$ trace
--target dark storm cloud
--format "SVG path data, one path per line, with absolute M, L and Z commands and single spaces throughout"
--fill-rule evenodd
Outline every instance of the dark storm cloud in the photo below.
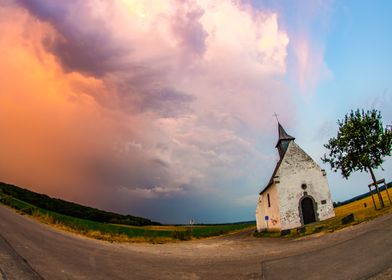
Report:
M 157 113 L 161 116 L 166 117 L 175 117 L 179 115 L 190 111 L 188 106 L 195 98 L 192 96 L 173 89 L 168 88 L 164 88 L 154 91 L 147 92 L 141 104 L 141 109 L 148 109 L 152 110 Z
M 48 22 L 59 32 L 60 36 L 52 40 L 45 40 L 44 42 L 48 50 L 52 52 L 60 61 L 65 71 L 79 71 L 86 74 L 96 76 L 101 76 L 116 69 L 119 66 L 112 62 L 130 50 L 119 44 L 113 44 L 114 40 L 111 39 L 112 35 L 105 21 L 100 18 L 93 18 L 88 12 L 90 8 L 88 1 L 82 1 L 76 0 L 59 2 L 47 0 L 16 0 L 33 15 L 42 20 Z M 86 15 L 89 17 L 87 25 L 83 26 Z M 77 5 L 78 9 L 74 9 Z
M 204 15 L 204 10 L 199 7 L 195 5 L 190 1 L 181 1 L 181 7 L 178 11 L 173 20 L 178 23 L 174 26 L 173 31 L 179 36 L 177 36 L 180 43 L 184 48 L 186 50 L 190 53 L 201 55 L 205 52 L 206 48 L 205 41 L 208 35 L 200 22 L 200 18 Z
M 189 110 L 189 104 L 195 99 L 188 94 L 166 86 L 166 81 L 167 70 L 165 66 L 155 66 L 155 62 L 136 62 L 129 58 L 133 47 L 129 42 L 113 37 L 108 21 L 96 16 L 91 12 L 92 4 L 87 1 L 72 0 L 59 3 L 48 0 L 16 0 L 33 15 L 41 20 L 48 22 L 55 28 L 59 35 L 54 38 L 48 38 L 43 42 L 47 49 L 59 59 L 64 70 L 68 72 L 75 71 L 103 79 L 116 90 L 114 94 L 118 102 L 114 105 L 126 112 L 133 113 L 152 111 L 160 116 L 169 117 L 177 116 Z M 203 51 L 205 34 L 200 24 L 192 23 L 203 14 L 200 10 L 185 12 L 184 27 L 175 28 L 182 45 L 186 43 L 186 49 L 193 48 L 195 52 L 199 53 Z M 104 106 L 113 107 L 113 96 L 104 95 L 100 92 L 94 91 L 86 92 L 91 95 Z M 108 10 L 112 9 L 111 0 L 104 5 Z
M 0 166 L 1 177 L 26 187 L 35 185 L 38 191 L 115 211 L 148 216 L 172 222 L 191 217 L 206 221 L 216 213 L 221 217 L 240 213 L 241 196 L 256 193 L 264 162 L 271 161 L 255 149 L 256 136 L 269 127 L 272 110 L 288 112 L 291 103 L 276 76 L 284 72 L 287 37 L 278 27 L 277 16 L 261 13 L 242 6 L 240 2 L 228 0 L 217 1 L 69 0 L 13 0 L 12 7 L 5 9 L 0 4 L 0 50 L 4 55 L 0 61 L 0 67 L 7 75 L 0 84 L 1 91 L 9 94 L 0 95 L 1 103 L 6 105 L 0 117 L 2 133 L 0 149 L 7 166 Z M 275 39 L 263 46 L 260 33 Z M 220 221 L 217 215 L 212 221 Z
M 149 158 L 145 155 L 141 155 L 140 152 L 131 151 L 127 156 L 117 157 L 111 157 L 107 155 L 103 158 L 99 158 L 89 161 L 86 172 L 92 175 L 92 177 L 97 178 L 103 184 L 109 186 L 125 186 L 130 189 L 134 189 L 138 188 L 143 189 L 150 189 L 154 187 L 167 184 L 170 180 L 170 166 L 166 163 L 158 159 Z

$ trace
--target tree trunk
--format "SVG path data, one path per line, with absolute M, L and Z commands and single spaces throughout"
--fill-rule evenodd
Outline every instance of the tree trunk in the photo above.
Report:
M 374 185 L 376 189 L 377 194 L 380 202 L 381 208 L 384 208 L 385 206 L 383 201 L 382 196 L 379 190 L 377 183 L 376 183 L 377 181 L 373 171 L 372 168 L 368 167 L 367 168 L 371 175 Z

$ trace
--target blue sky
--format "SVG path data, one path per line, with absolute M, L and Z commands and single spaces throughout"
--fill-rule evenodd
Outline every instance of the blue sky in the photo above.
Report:
M 392 9 L 392 3 L 388 1 L 333 1 L 327 4 L 328 8 L 320 11 L 314 23 L 309 28 L 309 38 L 314 45 L 323 47 L 324 51 L 323 62 L 330 73 L 319 81 L 307 96 L 288 79 L 296 96 L 296 103 L 298 116 L 293 127 L 287 128 L 297 134 L 297 142 L 303 146 L 314 158 L 319 159 L 322 154 L 322 144 L 327 142 L 329 138 L 336 135 L 337 119 L 342 119 L 347 112 L 357 108 L 381 110 L 385 124 L 390 124 L 392 117 L 391 111 L 392 99 L 392 80 L 390 74 L 392 70 L 392 37 L 390 31 L 392 20 L 389 13 Z M 371 181 L 368 174 L 353 173 L 348 180 L 341 178 L 340 174 L 331 173 L 329 166 L 323 165 L 328 172 L 333 197 L 335 201 L 343 200 L 367 191 L 367 184 Z M 385 172 L 380 169 L 376 172 L 380 178 L 391 180 L 391 159 L 387 158 L 383 165 Z M 289 26 L 297 26 L 299 17 L 282 15 Z
M 126 0 L 109 1 L 93 0 L 58 1 L 54 5 L 52 0 L 0 0 L 0 71 L 8 74 L 0 77 L 0 104 L 5 104 L 0 115 L 0 153 L 3 159 L 0 165 L 0 180 L 53 196 L 112 211 L 143 216 L 166 223 L 185 223 L 191 218 L 204 223 L 228 222 L 254 219 L 258 192 L 268 181 L 278 159 L 276 148 L 277 124 L 273 114 L 279 114 L 279 120 L 288 133 L 296 137 L 296 142 L 318 162 L 325 151 L 323 145 L 336 134 L 336 122 L 352 109 L 381 109 L 386 124 L 392 121 L 392 82 L 390 76 L 392 68 L 391 7 L 391 1 L 300 1 Z M 347 180 L 327 169 L 333 200 L 344 200 L 367 191 L 370 175 L 355 173 Z M 378 170 L 377 175 L 391 181 L 391 158 L 383 166 L 385 171 Z

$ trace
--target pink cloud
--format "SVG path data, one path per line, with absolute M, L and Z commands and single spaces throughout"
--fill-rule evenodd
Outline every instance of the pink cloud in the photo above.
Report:
M 0 118 L 0 128 L 5 136 L 0 139 L 0 150 L 7 165 L 0 166 L 0 175 L 3 180 L 29 186 L 47 193 L 82 202 L 114 209 L 121 209 L 144 214 L 140 200 L 185 196 L 191 194 L 220 195 L 240 184 L 246 189 L 257 192 L 262 167 L 269 159 L 258 147 L 263 141 L 264 130 L 270 132 L 274 127 L 272 112 L 277 111 L 284 115 L 293 114 L 292 100 L 288 90 L 279 78 L 286 74 L 286 60 L 289 37 L 280 27 L 277 14 L 257 10 L 239 1 L 148 1 L 126 0 L 121 1 L 73 0 L 54 4 L 48 0 L 18 0 L 1 8 L 0 47 L 1 54 L 0 69 L 7 69 L 8 76 L 0 79 L 1 103 L 7 105 Z
M 285 18 L 291 18 L 291 21 L 285 23 L 288 27 L 288 31 L 290 38 L 290 50 L 293 56 L 292 59 L 294 65 L 290 65 L 290 75 L 294 80 L 301 94 L 307 98 L 314 94 L 319 84 L 331 78 L 333 74 L 332 73 L 325 61 L 325 43 L 328 32 L 332 5 L 330 0 L 322 0 L 318 1 L 307 1 L 290 5 L 283 7 L 279 8 L 291 16 Z
M 293 48 L 296 59 L 296 65 L 295 72 L 296 78 L 300 91 L 306 96 L 315 91 L 320 82 L 330 78 L 332 74 L 331 72 L 325 63 L 324 54 L 324 47 L 311 42 L 310 42 L 308 38 L 298 38 L 293 41 Z

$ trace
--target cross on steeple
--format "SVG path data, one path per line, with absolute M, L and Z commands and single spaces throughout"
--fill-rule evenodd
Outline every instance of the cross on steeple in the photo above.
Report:
M 274 112 L 273 117 L 274 115 L 276 119 L 279 124 L 279 122 L 278 116 L 280 116 L 275 112 Z

